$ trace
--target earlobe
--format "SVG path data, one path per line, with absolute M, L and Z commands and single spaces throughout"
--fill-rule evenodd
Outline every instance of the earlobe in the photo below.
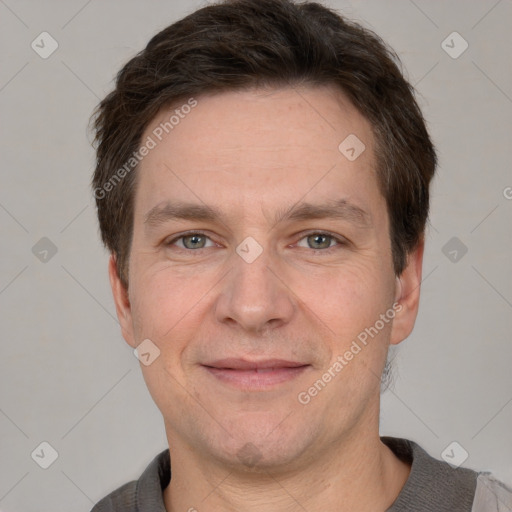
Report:
M 127 289 L 123 284 L 118 274 L 115 255 L 111 254 L 108 267 L 110 283 L 115 304 L 117 316 L 120 324 L 123 337 L 130 346 L 135 347 L 131 307 Z

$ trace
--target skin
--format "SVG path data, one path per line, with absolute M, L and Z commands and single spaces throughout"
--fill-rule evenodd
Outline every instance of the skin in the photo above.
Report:
M 419 304 L 423 242 L 409 255 L 408 264 L 398 280 L 393 271 L 387 209 L 375 176 L 374 140 L 370 125 L 339 91 L 326 86 L 233 92 L 199 96 L 197 106 L 141 161 L 135 203 L 133 240 L 129 263 L 129 290 L 121 286 L 113 255 L 109 263 L 110 280 L 124 339 L 134 348 L 148 338 L 160 349 L 160 355 L 150 366 L 140 365 L 149 390 L 163 416 L 172 460 L 172 481 L 163 493 L 167 511 L 297 511 L 384 511 L 393 503 L 411 471 L 379 439 L 380 378 L 389 346 L 405 339 L 413 328 Z M 253 359 L 280 358 L 311 365 L 296 378 L 265 391 L 243 390 L 231 387 L 211 375 L 201 364 L 226 357 Z M 275 214 L 301 202 L 321 204 L 343 198 L 365 210 L 369 221 L 365 227 L 348 218 L 306 219 L 274 223 Z M 297 399 L 299 393 L 309 389 L 349 348 L 356 337 L 396 303 L 400 306 L 394 317 L 306 406 Z M 169 219 L 150 230 L 144 224 L 146 214 L 158 203 L 184 201 L 217 207 L 226 215 L 223 221 Z M 349 134 L 356 134 L 367 148 L 355 161 L 349 161 L 337 148 Z M 249 264 L 235 250 L 250 235 L 264 251 Z M 168 109 L 161 112 L 147 129 L 144 138 L 170 114 Z M 177 239 L 183 232 L 197 230 L 208 238 L 191 239 Z M 310 235 L 327 231 L 345 243 L 319 238 Z

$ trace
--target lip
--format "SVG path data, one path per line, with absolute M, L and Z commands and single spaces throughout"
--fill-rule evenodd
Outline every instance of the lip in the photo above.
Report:
M 281 359 L 270 359 L 254 361 L 236 358 L 226 358 L 203 365 L 206 366 L 221 369 L 244 370 L 266 369 L 273 368 L 294 368 L 307 365 L 305 363 L 292 361 Z
M 241 359 L 229 358 L 202 365 L 212 376 L 223 383 L 245 391 L 260 391 L 269 390 L 279 385 L 290 381 L 296 378 L 311 366 L 308 364 L 280 359 L 270 359 L 258 361 L 249 361 Z

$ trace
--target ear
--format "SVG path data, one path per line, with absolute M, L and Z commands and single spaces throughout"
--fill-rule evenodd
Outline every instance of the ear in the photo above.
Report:
M 407 265 L 400 276 L 397 280 L 397 284 L 395 300 L 395 309 L 396 313 L 393 321 L 391 335 L 390 344 L 396 345 L 408 337 L 414 327 L 419 307 L 420 293 L 422 274 L 422 267 L 424 248 L 424 240 L 423 237 L 417 247 L 408 256 L 407 261 Z
M 117 315 L 121 328 L 122 334 L 126 342 L 131 346 L 135 348 L 136 346 L 133 329 L 133 325 L 131 307 L 126 287 L 123 285 L 117 271 L 116 261 L 114 254 L 111 254 L 108 267 L 110 283 L 116 308 Z

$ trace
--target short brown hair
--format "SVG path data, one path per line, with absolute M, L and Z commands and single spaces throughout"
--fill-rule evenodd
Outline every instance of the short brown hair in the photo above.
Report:
M 201 8 L 155 35 L 143 50 L 128 62 L 118 73 L 115 88 L 98 106 L 94 115 L 95 142 L 97 147 L 97 162 L 92 182 L 103 244 L 115 255 L 118 273 L 123 284 L 128 288 L 128 266 L 133 227 L 136 165 L 132 173 L 126 170 L 126 163 L 139 148 L 144 130 L 160 110 L 185 99 L 205 93 L 230 91 L 259 87 L 333 84 L 340 88 L 364 117 L 371 123 L 376 142 L 376 157 L 379 188 L 387 203 L 394 270 L 399 276 L 405 267 L 408 255 L 423 238 L 429 210 L 429 185 L 435 171 L 437 159 L 412 87 L 403 76 L 399 58 L 377 35 L 317 2 L 296 2 L 292 0 L 225 0 L 220 3 Z

